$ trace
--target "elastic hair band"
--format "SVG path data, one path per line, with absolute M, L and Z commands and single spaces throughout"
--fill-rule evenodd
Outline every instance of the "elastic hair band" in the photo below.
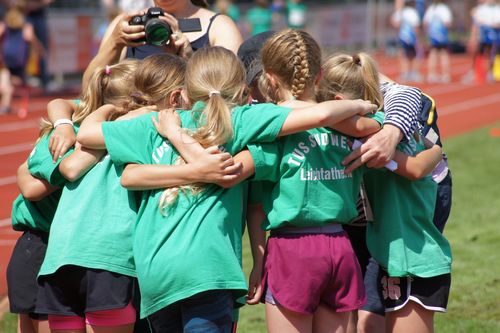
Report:
M 214 91 L 210 91 L 208 97 L 209 95 L 209 98 L 213 96 L 214 95 L 221 95 L 220 91 L 216 90 L 212 90 Z
M 105 68 L 105 73 L 106 75 L 110 75 L 111 73 L 111 67 L 108 65 L 106 65 Z

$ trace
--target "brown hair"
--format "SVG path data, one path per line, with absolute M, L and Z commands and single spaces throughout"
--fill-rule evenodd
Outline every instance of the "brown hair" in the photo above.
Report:
M 22 29 L 26 21 L 25 15 L 23 13 L 20 7 L 16 6 L 11 6 L 7 11 L 5 15 L 5 23 L 8 28 L 13 29 Z
M 367 53 L 359 53 L 354 55 L 342 54 L 337 54 L 329 57 L 323 65 L 322 77 L 320 81 L 319 88 L 317 96 L 319 101 L 332 100 L 338 94 L 345 94 L 350 99 L 361 99 L 368 100 L 375 104 L 380 108 L 383 106 L 383 98 L 379 86 L 379 76 L 376 63 Z
M 259 81 L 259 89 L 268 101 L 278 102 L 283 99 L 281 89 L 291 90 L 292 95 L 298 99 L 307 87 L 314 86 L 314 82 L 321 70 L 321 50 L 318 44 L 311 35 L 304 31 L 298 30 L 288 29 L 277 33 L 270 37 L 265 43 L 261 52 L 262 62 L 264 71 L 274 74 L 278 80 L 279 87 L 272 88 L 270 83 L 266 75 L 261 75 Z
M 204 8 L 208 8 L 208 4 L 206 0 L 191 0 L 192 3 L 197 6 Z
M 169 54 L 164 53 L 149 56 L 140 62 L 137 68 L 136 74 L 134 77 L 134 88 L 129 101 L 125 106 L 128 111 L 139 107 L 153 105 L 158 105 L 166 99 L 168 100 L 172 92 L 183 87 L 186 68 L 186 63 L 181 57 Z

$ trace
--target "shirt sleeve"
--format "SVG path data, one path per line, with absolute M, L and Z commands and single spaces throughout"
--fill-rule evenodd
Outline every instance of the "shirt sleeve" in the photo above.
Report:
M 418 128 L 418 117 L 421 107 L 421 92 L 418 88 L 395 84 L 387 83 L 382 85 L 381 89 L 384 99 L 384 106 L 385 116 L 384 125 L 390 124 L 400 129 L 405 139 L 410 140 L 412 135 Z
M 234 144 L 238 151 L 251 143 L 257 143 L 272 142 L 277 138 L 286 119 L 291 110 L 290 108 L 283 107 L 268 103 L 260 104 L 242 107 L 242 108 L 234 118 L 234 130 L 235 134 L 234 139 Z
M 248 145 L 248 149 L 253 159 L 255 168 L 255 172 L 254 176 L 251 180 L 261 180 L 272 181 L 277 182 L 280 178 L 280 167 L 281 155 L 280 150 L 277 143 L 265 143 L 263 144 L 252 144 Z
M 52 156 L 49 150 L 49 141 L 51 133 L 43 137 L 37 142 L 28 159 L 28 167 L 29 171 L 34 177 L 45 180 L 52 185 L 59 186 L 64 185 L 67 181 L 62 175 L 59 170 L 59 165 L 62 160 L 73 152 L 73 148 L 67 151 L 65 155 L 61 157 L 54 163 Z
M 122 121 L 103 122 L 102 127 L 106 148 L 113 162 L 118 165 L 130 163 L 145 164 L 151 163 L 153 148 L 152 137 L 156 132 L 151 120 L 152 114 L 148 114 L 130 120 Z

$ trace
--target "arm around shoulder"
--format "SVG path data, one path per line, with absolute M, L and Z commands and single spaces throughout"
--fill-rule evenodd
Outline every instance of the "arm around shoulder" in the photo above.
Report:
M 431 173 L 436 166 L 442 159 L 442 151 L 441 147 L 437 145 L 433 145 L 432 147 L 423 151 L 412 157 L 398 151 L 395 154 L 394 159 L 398 164 L 398 168 L 394 171 L 399 175 L 405 177 L 413 181 L 420 179 Z
M 45 180 L 40 179 L 33 176 L 29 173 L 27 162 L 25 162 L 17 169 L 17 184 L 19 189 L 24 198 L 30 201 L 38 201 L 42 199 L 58 189 L 58 187 L 50 184 Z

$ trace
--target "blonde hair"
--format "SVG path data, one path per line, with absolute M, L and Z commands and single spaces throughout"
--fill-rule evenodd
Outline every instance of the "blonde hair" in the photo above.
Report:
M 186 69 L 186 62 L 180 57 L 164 53 L 149 56 L 140 62 L 137 68 L 133 86 L 134 88 L 129 101 L 125 106 L 126 109 L 131 110 L 143 106 L 156 105 L 160 105 L 162 101 L 169 99 L 173 91 L 183 88 Z
M 22 29 L 26 22 L 26 18 L 21 9 L 19 6 L 12 6 L 12 7 L 8 9 L 5 15 L 5 23 L 8 28 L 13 29 Z
M 127 59 L 117 64 L 109 66 L 96 68 L 89 80 L 86 90 L 82 92 L 80 99 L 80 103 L 77 109 L 73 114 L 72 118 L 73 122 L 79 124 L 91 113 L 106 104 L 112 104 L 117 107 L 117 111 L 112 114 L 109 120 L 115 119 L 123 113 L 123 107 L 129 100 L 133 85 L 130 84 L 133 80 L 134 73 L 138 65 L 138 60 L 132 59 Z M 53 124 L 42 118 L 40 137 L 47 134 L 53 129 Z
M 383 105 L 383 98 L 380 89 L 379 76 L 376 62 L 367 53 L 359 53 L 354 55 L 342 54 L 337 54 L 328 58 L 323 65 L 322 77 L 320 81 L 319 88 L 317 96 L 319 101 L 332 100 L 339 94 L 345 94 L 351 99 L 361 99 L 368 100 L 375 104 L 381 109 Z
M 195 116 L 198 121 L 198 129 L 188 133 L 204 147 L 224 144 L 232 138 L 233 132 L 231 113 L 232 108 L 243 103 L 246 99 L 245 72 L 243 65 L 232 52 L 222 47 L 205 47 L 194 53 L 187 63 L 185 85 L 189 101 L 193 104 L 197 102 L 204 102 L 205 106 L 201 114 Z M 168 188 L 162 193 L 159 203 L 160 211 L 164 214 L 167 207 L 175 202 L 180 191 L 189 191 L 195 195 L 203 190 L 201 183 L 192 185 Z M 184 160 L 178 159 L 175 164 L 181 164 Z
M 284 89 L 289 90 L 295 98 L 299 98 L 308 87 L 314 86 L 314 82 L 321 70 L 321 50 L 318 44 L 311 35 L 304 31 L 298 30 L 288 29 L 277 33 L 270 37 L 265 43 L 261 52 L 262 62 L 264 71 L 274 74 L 277 78 L 279 87 L 273 89 L 266 75 L 261 75 L 259 81 L 259 89 L 268 101 L 278 102 L 284 99 L 279 89 Z

